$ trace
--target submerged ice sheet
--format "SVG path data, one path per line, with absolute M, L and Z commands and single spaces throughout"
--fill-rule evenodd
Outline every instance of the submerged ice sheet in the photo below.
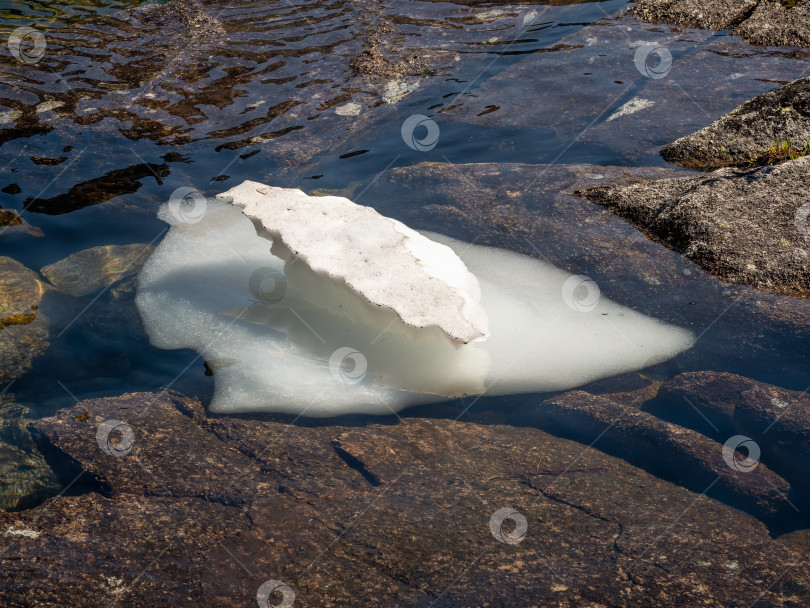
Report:
M 436 324 L 416 329 L 388 308 L 370 305 L 324 268 L 314 270 L 301 258 L 282 250 L 283 259 L 271 254 L 271 244 L 237 206 L 209 200 L 202 215 L 185 224 L 168 204 L 160 213 L 173 226 L 141 271 L 137 303 L 153 345 L 166 349 L 191 348 L 201 355 L 215 375 L 215 392 L 210 408 L 214 413 L 260 411 L 322 416 L 356 413 L 387 414 L 407 406 L 473 394 L 493 395 L 564 390 L 601 378 L 660 363 L 691 346 L 691 332 L 659 322 L 602 298 L 595 284 L 528 257 L 508 251 L 474 245 L 432 233 L 425 236 L 450 248 L 464 263 L 455 267 L 460 277 L 465 264 L 480 285 L 480 305 L 489 321 L 485 339 L 465 343 L 450 338 Z

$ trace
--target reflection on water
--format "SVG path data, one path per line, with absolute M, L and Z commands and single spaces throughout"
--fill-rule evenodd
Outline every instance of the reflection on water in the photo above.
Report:
M 138 0 L 75 0 L 71 2 L 55 2 L 31 0 L 0 0 L 0 32 L 7 32 L 16 27 L 24 26 L 48 29 L 63 27 L 100 15 L 109 15 L 119 11 L 131 8 L 143 3 Z M 167 0 L 147 0 L 148 3 L 159 3 Z

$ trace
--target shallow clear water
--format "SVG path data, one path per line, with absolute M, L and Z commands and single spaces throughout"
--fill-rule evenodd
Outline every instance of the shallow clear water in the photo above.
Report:
M 156 216 L 157 208 L 179 187 L 192 186 L 209 197 L 246 179 L 310 190 L 352 188 L 353 199 L 413 224 L 470 240 L 477 237 L 461 224 L 437 226 L 428 205 L 443 196 L 434 183 L 414 190 L 378 188 L 379 174 L 421 163 L 482 163 L 579 164 L 664 167 L 659 147 L 716 119 L 745 100 L 804 74 L 806 63 L 776 49 L 755 50 L 727 35 L 648 26 L 620 16 L 626 1 L 518 4 L 421 2 L 355 3 L 203 3 L 212 20 L 166 6 L 113 13 L 134 3 L 0 5 L 0 21 L 6 34 L 33 15 L 48 44 L 44 56 L 34 63 L 19 62 L 3 48 L 0 112 L 6 112 L 0 134 L 0 206 L 17 211 L 44 236 L 9 231 L 0 236 L 0 252 L 36 270 L 81 250 L 101 245 L 157 242 L 167 227 Z M 649 242 L 641 246 L 654 262 L 692 278 L 669 292 L 654 276 L 634 283 L 595 255 L 599 238 L 632 238 L 634 230 L 583 202 L 552 206 L 553 183 L 531 202 L 531 212 L 557 220 L 570 211 L 576 239 L 490 242 L 542 256 L 572 272 L 594 276 L 605 294 L 619 302 L 690 328 L 702 337 L 693 350 L 648 372 L 662 379 L 686 370 L 709 369 L 732 371 L 801 391 L 810 381 L 805 357 L 808 335 L 785 324 L 744 326 L 745 310 L 726 313 L 733 299 L 724 286 L 672 252 Z M 80 399 L 169 386 L 206 399 L 214 382 L 192 351 L 162 351 L 148 345 L 128 298 L 116 302 L 107 291 L 77 299 L 55 298 L 50 351 L 10 391 L 38 417 Z M 671 79 L 647 79 L 633 64 L 633 43 L 653 40 L 672 49 Z M 402 139 L 401 124 L 412 114 L 431 116 L 440 127 L 439 143 L 429 151 L 414 150 Z M 488 420 L 515 420 L 514 412 L 527 398 L 481 400 L 470 414 Z M 653 100 L 655 109 L 630 120 L 613 115 L 636 97 Z M 351 60 L 376 47 L 393 60 L 371 68 L 354 67 Z M 635 386 L 637 374 L 610 383 L 611 391 Z M 395 66 L 410 54 L 425 60 L 420 68 Z M 784 300 L 762 293 L 764 307 L 779 308 Z M 190 40 L 185 32 L 189 23 L 201 33 Z

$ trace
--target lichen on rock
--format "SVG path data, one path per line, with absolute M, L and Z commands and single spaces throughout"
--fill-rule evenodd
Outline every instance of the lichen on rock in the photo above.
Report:
M 39 280 L 36 274 L 15 260 L 7 257 L 0 257 L 0 390 L 7 383 L 30 370 L 34 360 L 44 353 L 48 346 L 50 333 L 48 320 L 40 312 L 38 308 L 44 294 L 52 288 Z

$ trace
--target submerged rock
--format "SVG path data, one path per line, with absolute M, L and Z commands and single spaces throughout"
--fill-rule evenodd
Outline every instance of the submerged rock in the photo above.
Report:
M 437 110 L 437 121 L 460 121 L 477 126 L 502 129 L 489 156 L 501 156 L 502 149 L 520 150 L 523 162 L 557 163 L 567 155 L 577 158 L 608 159 L 610 163 L 646 166 L 659 163 L 659 149 L 686 133 L 693 132 L 733 110 L 746 100 L 806 74 L 806 62 L 777 53 L 764 53 L 730 36 L 708 38 L 704 31 L 674 32 L 672 28 L 653 27 L 629 16 L 593 23 L 561 39 L 551 52 L 530 54 L 481 83 L 467 94 L 451 98 L 446 106 Z M 558 86 L 561 72 L 565 74 L 566 88 Z M 553 148 L 548 140 L 557 142 Z
M 800 551 L 772 540 L 766 527 L 748 514 L 655 477 L 622 460 L 539 430 L 432 419 L 406 419 L 395 423 L 360 426 L 296 426 L 265 420 L 207 416 L 198 402 L 164 394 L 139 394 L 80 403 L 36 424 L 46 442 L 104 481 L 96 491 L 51 499 L 38 508 L 0 516 L 5 550 L 0 556 L 0 601 L 7 605 L 86 606 L 115 601 L 122 605 L 250 605 L 264 580 L 278 580 L 292 589 L 296 605 L 334 606 L 443 604 L 457 606 L 506 605 L 748 605 L 756 600 L 780 607 L 803 605 L 810 599 L 809 558 Z M 100 421 L 117 419 L 130 426 L 133 439 L 130 452 L 118 458 L 99 447 Z M 526 522 L 525 535 L 513 539 L 502 515 L 504 506 Z
M 792 157 L 810 153 L 810 76 L 795 81 L 775 91 L 761 95 L 746 102 L 730 113 L 702 130 L 679 139 L 663 149 L 662 154 L 667 161 L 689 168 L 707 170 L 730 166 L 745 166 L 755 164 L 774 164 Z
M 810 47 L 810 3 L 806 0 L 635 0 L 630 12 L 641 19 L 654 23 L 672 23 L 683 26 L 720 30 L 733 29 L 733 33 L 754 44 L 763 45 L 781 45 L 803 47 Z
M 150 246 L 141 244 L 113 245 L 96 247 L 75 253 L 62 260 L 42 268 L 40 272 L 61 291 L 76 297 L 88 295 L 98 290 L 112 285 L 139 272 L 143 264 L 153 250 Z
M 30 507 L 57 493 L 60 488 L 55 475 L 43 456 L 36 447 L 27 426 L 30 421 L 27 408 L 15 403 L 9 395 L 0 395 L 0 510 L 17 510 Z
M 736 471 L 724 462 L 723 445 L 695 431 L 658 419 L 654 415 L 638 409 L 639 404 L 623 405 L 602 396 L 593 395 L 582 391 L 574 391 L 545 401 L 538 407 L 536 420 L 545 430 L 576 439 L 595 448 L 625 459 L 639 467 L 684 486 L 696 492 L 703 492 L 738 505 L 766 521 L 776 523 L 795 513 L 788 497 L 791 487 L 786 481 L 763 465 L 752 471 Z
M 681 252 L 688 258 L 726 281 L 745 284 L 776 293 L 810 297 L 810 237 L 806 194 L 810 189 L 810 156 L 789 161 L 774 167 L 765 167 L 750 171 L 721 169 L 705 176 L 636 182 L 588 189 L 577 193 L 625 218 L 639 229 Z
M 27 372 L 32 367 L 32 362 L 47 350 L 49 341 L 49 321 L 40 314 L 39 306 L 45 293 L 52 288 L 39 281 L 36 274 L 18 262 L 8 257 L 0 257 L 0 390 L 4 389 L 6 384 Z
M 0 207 L 0 236 L 9 233 L 22 233 L 38 237 L 44 236 L 41 229 L 31 225 L 22 218 L 18 212 L 11 210 L 5 210 Z
M 793 391 L 732 374 L 715 372 L 693 372 L 679 375 L 663 383 L 655 399 L 645 404 L 644 409 L 710 436 L 721 438 L 736 434 L 748 436 L 757 442 L 762 454 L 762 462 L 788 479 L 798 492 L 810 495 L 810 404 L 810 398 L 805 391 Z

